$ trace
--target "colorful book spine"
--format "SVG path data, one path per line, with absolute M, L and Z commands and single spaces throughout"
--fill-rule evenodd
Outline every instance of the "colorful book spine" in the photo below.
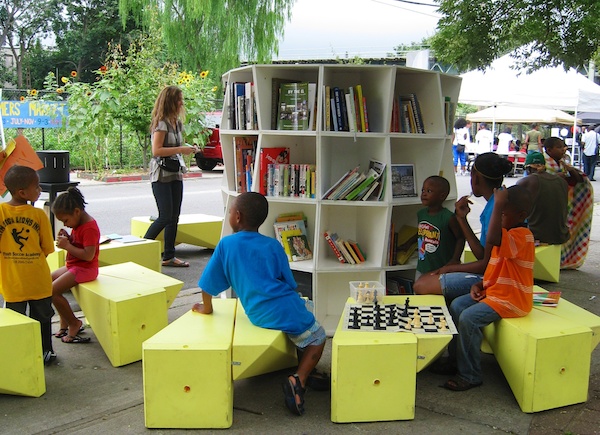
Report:
M 340 263 L 345 263 L 344 257 L 342 255 L 337 246 L 331 237 L 331 235 L 326 231 L 324 234 L 324 236 L 329 245 Z
M 362 87 L 359 83 L 359 85 L 356 85 L 356 92 L 359 109 L 360 117 L 360 129 L 359 131 L 363 132 L 367 132 L 365 125 L 365 115 L 364 110 L 365 104 L 363 104 L 364 99 L 363 94 Z

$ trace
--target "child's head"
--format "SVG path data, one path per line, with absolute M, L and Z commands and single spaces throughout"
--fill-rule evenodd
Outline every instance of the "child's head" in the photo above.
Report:
M 421 193 L 421 201 L 423 205 L 430 208 L 434 207 L 435 208 L 440 207 L 447 197 L 450 191 L 450 184 L 446 178 L 439 176 L 430 176 L 424 181 Z
M 253 192 L 243 192 L 234 201 L 229 212 L 229 223 L 235 233 L 241 230 L 257 231 L 260 226 L 265 221 L 268 214 L 268 202 L 264 196 L 259 193 Z
M 41 191 L 39 184 L 39 176 L 35 170 L 26 166 L 15 165 L 7 170 L 4 178 L 4 182 L 11 195 L 15 200 L 30 201 L 34 202 L 39 198 Z
M 82 214 L 85 212 L 85 205 L 86 203 L 82 194 L 76 187 L 69 187 L 68 190 L 57 197 L 52 206 L 52 210 L 57 219 L 61 221 L 66 227 L 75 228 L 80 224 Z
M 475 160 L 471 172 L 471 185 L 473 194 L 477 197 L 484 195 L 487 192 L 493 192 L 493 189 L 501 186 L 503 181 L 504 175 L 510 173 L 513 168 L 513 163 L 493 152 L 488 152 L 479 155 Z
M 565 143 L 561 138 L 557 137 L 548 137 L 543 143 L 545 149 L 547 154 L 555 160 L 558 161 L 562 159 L 566 153 L 567 147 Z
M 509 229 L 524 225 L 525 220 L 530 214 L 532 206 L 532 201 L 529 191 L 524 187 L 519 185 L 515 185 L 508 188 L 507 192 L 508 194 L 508 201 L 503 211 L 502 218 L 502 228 Z
M 524 167 L 528 174 L 536 173 L 545 171 L 545 159 L 543 154 L 537 151 L 528 154 L 524 163 Z

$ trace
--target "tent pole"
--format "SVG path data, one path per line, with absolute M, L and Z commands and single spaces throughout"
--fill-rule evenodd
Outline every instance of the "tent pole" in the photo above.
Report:
M 575 160 L 575 149 L 577 130 L 577 123 L 578 107 L 576 106 L 574 114 L 574 120 L 573 135 L 571 149 L 571 156 L 572 160 L 571 163 L 573 164 Z M 581 169 L 582 162 L 581 161 L 581 155 L 577 158 L 579 169 Z
M 493 135 L 492 149 L 493 151 L 493 145 L 495 137 L 495 127 L 496 121 L 495 123 L 496 113 L 495 114 L 497 105 L 494 105 L 493 108 L 492 128 L 492 137 Z

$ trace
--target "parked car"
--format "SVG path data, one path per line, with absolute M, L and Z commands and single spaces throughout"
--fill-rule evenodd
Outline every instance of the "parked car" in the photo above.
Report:
M 219 132 L 219 125 L 218 123 L 221 117 L 220 112 L 215 112 L 207 114 L 206 118 L 209 125 L 210 135 L 207 142 L 201 151 L 195 154 L 196 163 L 199 168 L 203 170 L 212 170 L 219 164 L 223 164 L 223 158 Z

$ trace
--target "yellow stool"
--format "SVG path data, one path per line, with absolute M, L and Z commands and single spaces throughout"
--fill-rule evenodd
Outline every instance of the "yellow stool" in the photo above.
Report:
M 176 238 L 176 244 L 183 243 L 205 247 L 211 249 L 215 248 L 220 238 L 222 228 L 223 218 L 221 217 L 203 214 L 185 214 L 180 216 L 178 226 Z M 143 238 L 152 222 L 148 216 L 142 216 L 131 218 L 131 234 Z M 163 231 L 157 236 L 157 240 L 163 240 Z
M 233 387 L 231 369 L 232 342 L 236 305 L 236 299 L 213 299 L 214 312 L 210 315 L 203 315 L 189 311 L 158 333 L 143 343 L 143 374 L 145 425 L 149 428 L 227 428 L 232 425 L 233 409 Z
M 232 370 L 233 380 L 242 379 L 296 366 L 297 360 L 296 347 L 283 332 L 257 327 L 252 324 L 246 314 L 241 304 L 237 304 L 233 342 L 233 363 Z
M 534 278 L 550 282 L 559 282 L 560 276 L 560 261 L 561 245 L 544 245 L 535 247 Z M 463 262 L 472 262 L 477 260 L 468 246 L 466 246 L 463 255 Z
M 44 367 L 42 357 L 42 349 L 40 327 L 39 322 L 10 309 L 0 308 L 0 347 L 4 356 L 0 360 L 0 393 L 5 394 L 36 397 L 43 395 L 46 391 Z

